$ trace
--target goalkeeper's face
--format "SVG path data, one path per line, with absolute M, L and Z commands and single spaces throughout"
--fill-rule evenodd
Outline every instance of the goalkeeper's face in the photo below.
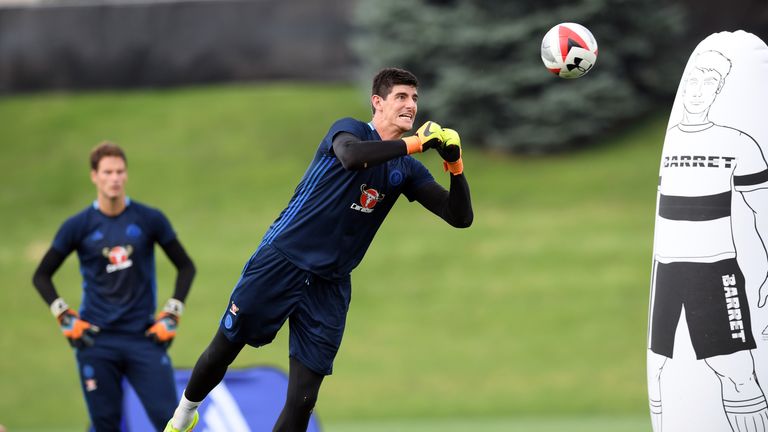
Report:
M 99 161 L 96 169 L 91 171 L 91 179 L 97 189 L 97 193 L 101 196 L 110 199 L 115 199 L 124 198 L 125 194 L 125 184 L 127 180 L 127 173 L 125 161 L 122 158 L 114 156 L 105 156 Z
M 386 125 L 384 127 L 395 129 L 402 135 L 412 129 L 416 117 L 418 96 L 417 88 L 409 85 L 394 85 L 388 95 L 384 98 L 378 97 L 378 103 L 375 107 Z

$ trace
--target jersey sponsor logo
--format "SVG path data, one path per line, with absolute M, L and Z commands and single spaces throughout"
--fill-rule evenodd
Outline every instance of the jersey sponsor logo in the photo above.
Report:
M 675 155 L 671 156 L 665 156 L 663 160 L 663 168 L 677 167 L 706 168 L 733 168 L 736 158 L 731 156 L 721 156 L 687 155 Z
M 110 263 L 106 266 L 106 272 L 111 273 L 131 267 L 133 263 L 129 258 L 133 251 L 131 244 L 126 246 L 117 246 L 110 248 L 106 247 L 101 250 L 104 257 L 108 258 Z
M 238 311 L 240 310 L 233 301 L 229 310 L 229 311 L 232 315 L 236 316 Z
M 736 283 L 736 278 L 734 274 L 722 275 L 722 281 L 724 290 L 729 321 L 733 339 L 739 339 L 743 342 L 746 342 L 744 327 Z
M 351 209 L 359 211 L 363 213 L 372 213 L 376 204 L 384 198 L 384 194 L 379 193 L 375 188 L 369 188 L 367 184 L 362 184 L 360 189 L 361 193 L 359 204 L 353 202 L 350 207 Z

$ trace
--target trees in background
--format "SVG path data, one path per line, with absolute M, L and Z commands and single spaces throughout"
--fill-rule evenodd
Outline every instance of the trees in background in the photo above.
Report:
M 466 142 L 487 148 L 522 153 L 551 152 L 584 145 L 659 108 L 669 109 L 683 68 L 695 43 L 686 40 L 687 16 L 682 5 L 661 0 L 543 0 L 535 2 L 514 2 L 506 0 L 360 0 L 356 13 L 357 32 L 353 45 L 361 64 L 361 82 L 367 82 L 380 67 L 397 66 L 411 70 L 421 79 L 420 120 L 434 119 L 459 130 Z M 540 60 L 540 41 L 549 28 L 560 22 L 578 22 L 591 30 L 599 43 L 599 56 L 594 70 L 581 79 L 565 80 L 550 74 Z

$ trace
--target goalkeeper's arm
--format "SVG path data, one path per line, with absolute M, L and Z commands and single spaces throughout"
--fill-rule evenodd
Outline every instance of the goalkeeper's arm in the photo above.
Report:
M 361 170 L 387 161 L 392 159 L 414 153 L 422 152 L 432 148 L 439 148 L 442 144 L 442 128 L 436 122 L 428 121 L 419 128 L 414 135 L 399 140 L 384 140 L 362 141 L 356 136 L 347 132 L 340 132 L 333 139 L 333 152 L 346 170 Z
M 362 141 L 356 136 L 347 132 L 341 132 L 334 137 L 333 142 L 333 149 L 334 153 L 346 170 L 354 171 L 364 169 L 387 161 L 395 158 L 407 155 L 407 148 L 406 143 L 402 140 L 366 141 Z
M 168 257 L 177 269 L 177 277 L 174 292 L 171 298 L 167 300 L 161 312 L 157 314 L 155 321 L 146 331 L 145 334 L 156 342 L 165 346 L 169 346 L 175 337 L 179 321 L 184 309 L 184 302 L 189 292 L 196 270 L 193 262 L 182 246 L 178 239 L 173 240 L 161 246 Z
M 177 276 L 174 291 L 172 297 L 182 302 L 184 302 L 190 290 L 193 279 L 196 273 L 195 265 L 177 238 L 165 244 L 161 245 L 161 247 L 170 260 L 177 269 Z
M 53 284 L 52 277 L 64 261 L 67 255 L 50 248 L 46 253 L 33 276 L 33 284 L 42 297 L 47 303 L 52 314 L 58 320 L 61 331 L 73 347 L 79 348 L 94 345 L 94 335 L 100 331 L 98 327 L 80 319 L 76 311 L 72 310 L 63 299 L 59 297 Z
M 49 306 L 59 297 L 53 283 L 52 278 L 54 274 L 66 259 L 66 255 L 61 253 L 51 247 L 44 256 L 33 276 L 33 284 L 43 299 Z
M 462 173 L 457 175 L 450 175 L 450 188 L 448 191 L 435 181 L 428 182 L 416 189 L 413 194 L 413 198 L 429 210 L 443 219 L 451 225 L 457 228 L 467 228 L 473 223 L 473 212 L 471 202 L 469 187 L 465 175 Z

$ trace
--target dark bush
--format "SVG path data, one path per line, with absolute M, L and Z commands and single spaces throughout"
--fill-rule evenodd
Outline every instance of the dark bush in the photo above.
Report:
M 455 1 L 445 0 L 360 0 L 355 21 L 358 26 L 354 47 L 361 62 L 360 80 L 367 85 L 372 75 L 381 67 L 396 66 L 412 70 L 421 80 L 420 120 L 431 119 L 457 129 L 468 144 L 522 153 L 551 152 L 595 142 L 597 138 L 646 114 L 661 102 L 667 110 L 692 45 L 684 42 L 686 21 L 682 6 L 660 0 L 585 0 L 524 2 L 476 0 Z M 591 30 L 599 43 L 599 56 L 595 68 L 585 77 L 574 80 L 561 79 L 547 72 L 539 58 L 542 36 L 558 22 L 578 22 Z

